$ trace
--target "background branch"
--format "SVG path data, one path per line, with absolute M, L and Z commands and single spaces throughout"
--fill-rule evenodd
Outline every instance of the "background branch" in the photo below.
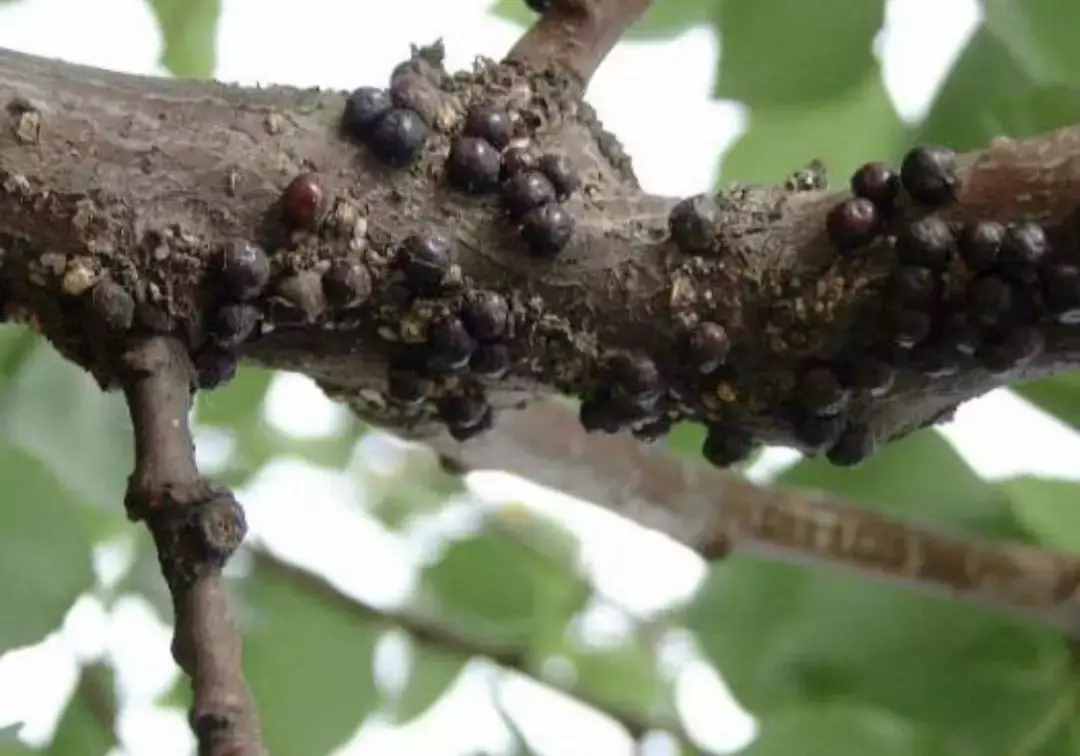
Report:
M 464 447 L 446 438 L 436 444 L 455 469 L 492 469 L 507 470 L 597 504 L 667 534 L 711 560 L 734 550 L 792 562 L 840 567 L 870 577 L 1003 610 L 1060 628 L 1073 637 L 1080 637 L 1080 559 L 1021 544 L 960 537 L 865 510 L 827 495 L 760 486 L 700 464 L 691 464 L 625 436 L 587 435 L 566 403 L 546 403 L 512 415 L 492 433 Z

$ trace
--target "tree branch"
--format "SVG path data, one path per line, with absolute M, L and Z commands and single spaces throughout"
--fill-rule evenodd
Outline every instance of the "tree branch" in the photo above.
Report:
M 594 398 L 612 389 L 611 358 L 631 353 L 656 368 L 659 390 L 615 426 L 650 436 L 680 418 L 708 422 L 751 439 L 818 452 L 799 428 L 799 379 L 809 365 L 841 365 L 879 354 L 892 361 L 896 381 L 885 395 L 855 392 L 845 419 L 870 441 L 885 442 L 948 416 L 958 403 L 1004 384 L 1072 369 L 1080 359 L 1080 330 L 1047 314 L 1038 277 L 1017 283 L 1015 296 L 1028 307 L 1024 333 L 1046 344 L 1040 354 L 991 371 L 966 353 L 942 355 L 935 341 L 924 349 L 880 351 L 892 336 L 883 306 L 891 290 L 898 234 L 929 211 L 902 197 L 877 241 L 859 254 L 841 254 L 826 232 L 825 218 L 841 197 L 795 182 L 789 187 L 735 188 L 704 202 L 701 250 L 684 249 L 670 234 L 669 216 L 677 200 L 641 192 L 619 143 L 602 129 L 574 83 L 520 61 L 450 78 L 412 60 L 411 64 L 431 76 L 417 107 L 431 107 L 433 130 L 419 162 L 407 170 L 391 169 L 341 133 L 342 94 L 270 87 L 261 90 L 123 76 L 0 51 L 0 103 L 7 102 L 8 128 L 0 128 L 0 292 L 12 317 L 36 324 L 65 355 L 91 370 L 106 387 L 117 382 L 85 318 L 98 282 L 117 283 L 137 304 L 132 328 L 174 334 L 196 355 L 214 347 L 221 305 L 233 303 L 222 281 L 222 251 L 239 242 L 261 243 L 271 255 L 271 284 L 242 310 L 254 328 L 226 336 L 227 347 L 269 366 L 304 371 L 366 419 L 414 435 L 429 434 L 446 425 L 443 400 L 467 395 L 499 411 L 559 392 Z M 446 156 L 467 112 L 476 103 L 493 104 L 516 113 L 516 142 L 567 156 L 584 184 L 564 205 L 577 221 L 573 237 L 556 262 L 530 256 L 497 195 L 471 196 L 447 184 Z M 1055 255 L 1075 255 L 1076 235 L 1070 223 L 1080 171 L 1080 127 L 1025 141 L 997 140 L 987 151 L 962 158 L 956 203 L 928 213 L 955 225 L 974 221 L 1037 219 L 1048 230 Z M 454 314 L 477 292 L 497 292 L 507 301 L 511 316 L 502 341 L 510 358 L 507 375 L 420 375 L 418 404 L 388 397 L 388 365 L 428 365 L 433 322 Z M 403 284 L 402 243 L 409 235 L 438 232 L 452 241 L 453 267 L 438 291 L 415 292 Z M 295 175 L 317 168 L 327 211 L 311 229 L 289 228 L 282 220 L 281 192 Z M 684 356 L 687 328 L 708 321 L 722 325 L 732 346 L 726 365 L 706 376 L 692 369 Z M 361 303 L 331 305 L 318 289 L 318 277 L 339 259 L 363 264 L 371 295 Z M 955 262 L 942 276 L 941 318 L 960 307 L 976 273 Z M 976 335 L 998 338 L 1001 328 Z
M 212 488 L 197 472 L 188 421 L 194 372 L 184 344 L 173 338 L 155 337 L 132 341 L 121 355 L 121 372 L 136 436 L 136 462 L 125 500 L 130 518 L 146 521 L 155 540 L 163 572 L 172 594 L 175 612 L 174 658 L 192 680 L 195 695 L 190 720 L 199 741 L 200 756 L 265 756 L 253 701 L 242 673 L 242 640 L 235 626 L 220 570 L 242 539 L 246 528 L 242 511 L 228 491 Z
M 507 56 L 508 60 L 522 61 L 537 69 L 560 68 L 572 72 L 584 87 L 613 47 L 632 24 L 645 13 L 654 0 L 556 0 L 553 5 L 517 43 Z
M 797 563 L 838 567 L 885 582 L 972 602 L 1058 628 L 1080 639 L 1080 559 L 1016 543 L 967 539 L 862 509 L 827 495 L 760 487 L 699 464 L 690 464 L 624 437 L 587 436 L 565 405 L 535 405 L 511 416 L 492 433 L 465 447 L 446 439 L 436 444 L 455 469 L 496 469 L 510 471 L 597 504 L 644 525 L 659 529 L 710 560 L 737 551 Z
M 255 552 L 257 568 L 265 570 L 295 585 L 309 595 L 316 595 L 331 603 L 342 607 L 367 622 L 384 623 L 389 626 L 403 629 L 418 642 L 466 657 L 483 657 L 546 686 L 560 687 L 556 684 L 539 678 L 529 668 L 527 649 L 518 646 L 503 644 L 473 636 L 432 620 L 420 617 L 405 611 L 390 611 L 378 609 L 342 592 L 324 579 L 305 569 L 289 564 L 266 552 L 260 550 Z M 582 690 L 564 689 L 565 693 L 616 720 L 634 739 L 639 739 L 650 730 L 660 729 L 668 731 L 686 743 L 693 743 L 678 720 L 665 717 L 643 717 L 639 713 L 622 709 L 613 709 L 611 702 L 595 699 Z

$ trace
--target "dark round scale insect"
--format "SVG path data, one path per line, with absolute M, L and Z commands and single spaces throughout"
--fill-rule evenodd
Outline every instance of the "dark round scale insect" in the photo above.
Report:
M 102 324 L 107 330 L 119 333 L 129 330 L 133 323 L 135 312 L 135 302 L 133 298 L 122 285 L 109 278 L 104 278 L 95 285 L 90 294 L 90 307 L 98 322 Z
M 941 344 L 918 348 L 913 356 L 912 365 L 914 369 L 926 377 L 932 379 L 936 379 L 948 377 L 957 374 L 961 367 L 960 358 L 956 351 Z
M 581 404 L 579 411 L 579 419 L 583 427 L 588 433 L 601 432 L 612 434 L 618 433 L 630 425 L 631 420 L 626 415 L 611 398 L 610 392 L 606 388 L 601 388 L 585 399 Z
M 974 355 L 982 341 L 980 329 L 966 312 L 958 311 L 950 314 L 946 317 L 941 329 L 940 340 L 943 345 L 966 357 L 970 357 Z
M 871 429 L 866 424 L 851 424 L 842 433 L 836 442 L 827 453 L 827 457 L 834 465 L 843 466 L 854 466 L 861 463 L 873 455 L 877 448 L 877 440 Z
M 873 162 L 862 165 L 853 175 L 851 181 L 851 188 L 854 195 L 869 200 L 881 210 L 886 211 L 892 207 L 901 189 L 901 183 L 900 176 L 886 164 L 879 162 Z
M 510 117 L 506 111 L 490 106 L 480 106 L 471 108 L 466 118 L 464 133 L 468 136 L 483 139 L 498 151 L 504 150 L 509 144 L 513 135 L 513 129 Z
M 368 136 L 368 142 L 375 155 L 391 166 L 404 167 L 414 162 L 422 153 L 429 134 L 429 129 L 419 114 L 412 110 L 404 108 L 393 108 L 378 120 Z
M 1015 302 L 1013 287 L 1007 280 L 995 275 L 986 275 L 978 278 L 969 284 L 967 292 L 967 311 L 972 320 L 983 326 L 993 326 L 1005 323 L 1012 318 Z
M 449 240 L 438 234 L 432 233 L 424 235 L 415 234 L 407 238 L 402 244 L 399 252 L 398 263 L 404 274 L 407 286 L 413 291 L 419 293 L 429 293 L 438 289 L 450 267 L 451 261 L 451 245 Z
M 849 251 L 869 243 L 877 234 L 880 223 L 880 213 L 872 201 L 861 197 L 856 197 L 845 200 L 834 207 L 827 216 L 827 230 L 831 239 L 841 250 Z
M 566 247 L 573 235 L 575 224 L 573 217 L 564 209 L 556 203 L 549 203 L 531 210 L 522 218 L 522 236 L 534 256 L 545 258 L 555 257 Z
M 454 140 L 447 163 L 447 175 L 452 185 L 463 191 L 476 194 L 481 194 L 494 191 L 498 188 L 501 169 L 501 159 L 499 153 L 486 139 L 466 136 Z
M 922 343 L 928 339 L 933 329 L 933 321 L 931 315 L 924 311 L 905 308 L 901 308 L 891 312 L 889 325 L 891 342 L 902 349 L 911 349 Z
M 391 401 L 403 406 L 414 406 L 422 403 L 426 396 L 426 385 L 424 380 L 418 372 L 403 368 L 391 368 L 388 374 L 388 383 L 387 394 Z
M 985 221 L 966 226 L 959 239 L 959 247 L 962 258 L 969 269 L 975 272 L 986 272 L 992 270 L 997 264 L 1005 233 L 1005 227 L 1000 223 L 989 221 Z
M 209 323 L 209 332 L 214 342 L 220 347 L 227 350 L 237 347 L 249 338 L 254 332 L 261 318 L 261 313 L 256 307 L 246 304 L 228 304 L 219 308 L 212 316 Z
M 1015 326 L 993 335 L 983 343 L 976 355 L 980 364 L 991 373 L 999 374 L 1007 372 L 1025 365 L 1037 357 L 1045 348 L 1045 337 L 1038 328 L 1031 326 Z
M 716 229 L 718 210 L 715 202 L 707 195 L 696 195 L 682 200 L 673 207 L 669 217 L 669 227 L 672 239 L 683 252 L 689 254 L 707 253 L 713 249 L 716 242 Z
M 469 367 L 471 373 L 480 378 L 491 380 L 499 380 L 505 377 L 511 367 L 511 357 L 509 349 L 505 344 L 481 344 L 470 358 Z
M 714 322 L 705 321 L 692 328 L 685 337 L 684 354 L 688 362 L 694 369 L 703 374 L 708 374 L 713 372 L 726 362 L 731 346 L 730 340 L 723 326 Z
M 828 416 L 820 416 L 804 413 L 796 418 L 793 429 L 795 436 L 798 440 L 812 449 L 816 450 L 832 446 L 837 441 L 847 425 L 847 417 L 843 414 Z
M 726 468 L 747 460 L 753 453 L 755 446 L 754 437 L 747 431 L 731 426 L 713 424 L 708 427 L 707 435 L 702 448 L 702 453 L 705 459 L 715 466 L 722 468 Z
M 347 98 L 343 118 L 343 125 L 347 133 L 356 138 L 363 140 L 368 138 L 381 118 L 387 114 L 392 108 L 392 101 L 388 92 L 374 87 L 361 87 L 352 92 Z
M 825 416 L 837 415 L 846 410 L 850 399 L 850 391 L 842 385 L 835 372 L 827 367 L 814 367 L 803 373 L 799 381 L 796 398 L 802 408 L 812 415 Z
M 889 292 L 891 301 L 897 305 L 919 309 L 931 310 L 936 305 L 940 297 L 941 283 L 937 274 L 929 268 L 916 265 L 900 265 L 894 271 L 890 279 Z
M 865 392 L 873 398 L 879 398 L 887 395 L 895 383 L 896 371 L 892 366 L 882 360 L 870 355 L 862 355 L 852 361 L 847 370 L 845 377 L 847 381 L 854 389 Z
M 238 357 L 232 352 L 211 346 L 204 349 L 197 354 L 194 361 L 197 378 L 197 384 L 200 389 L 211 390 L 229 382 L 235 377 L 238 364 Z
M 481 434 L 494 426 L 494 410 L 489 405 L 477 423 L 468 425 L 451 424 L 447 427 L 451 436 L 456 440 L 460 442 L 464 442 Z
M 545 13 L 552 7 L 554 0 L 525 0 L 526 5 L 535 12 L 541 14 Z
M 901 179 L 904 186 L 913 199 L 921 204 L 935 206 L 946 204 L 954 199 L 959 188 L 955 153 L 948 148 L 937 146 L 921 146 L 913 149 L 906 154 L 901 167 Z
M 537 171 L 523 171 L 514 175 L 503 185 L 502 194 L 503 201 L 510 215 L 516 218 L 524 215 L 531 210 L 556 201 L 556 189 L 545 175 Z
M 1059 263 L 1044 267 L 1042 274 L 1043 289 L 1047 306 L 1056 321 L 1066 325 L 1080 325 L 1080 267 L 1073 264 Z
M 524 172 L 537 170 L 539 165 L 539 158 L 536 152 L 526 147 L 512 147 L 504 152 L 502 158 L 502 164 L 501 177 L 504 181 Z
M 357 306 L 367 301 L 371 295 L 373 289 L 371 276 L 365 265 L 360 260 L 339 258 L 333 261 L 322 277 L 322 286 L 327 302 L 333 307 L 340 309 Z
M 539 161 L 539 169 L 552 183 L 560 200 L 564 200 L 570 197 L 581 185 L 581 180 L 568 158 L 564 155 L 548 153 L 542 156 Z
M 476 428 L 484 423 L 487 416 L 491 414 L 491 409 L 487 402 L 481 397 L 466 395 L 451 395 L 442 398 L 438 403 L 439 417 L 446 423 L 453 434 L 455 429 L 460 432 Z
M 284 220 L 290 227 L 298 229 L 311 229 L 315 227 L 324 208 L 325 194 L 318 175 L 313 173 L 303 173 L 294 178 L 286 188 L 282 196 L 281 205 Z
M 429 350 L 427 361 L 428 369 L 436 373 L 447 374 L 459 372 L 466 368 L 477 344 L 459 318 L 451 316 L 434 321 L 429 325 L 427 342 Z
M 509 316 L 509 307 L 505 298 L 496 292 L 484 290 L 472 290 L 466 296 L 461 312 L 462 319 L 472 336 L 481 341 L 492 341 L 501 337 L 506 329 Z
M 907 224 L 902 230 L 898 239 L 897 255 L 900 261 L 905 264 L 921 266 L 940 271 L 948 267 L 956 246 L 953 234 L 947 223 L 936 216 L 927 216 Z
M 247 301 L 257 298 L 265 288 L 270 278 L 270 265 L 268 257 L 263 249 L 257 245 L 247 241 L 237 241 L 226 248 L 222 256 L 221 269 L 223 285 L 230 297 L 238 301 Z
M 1031 282 L 1037 279 L 1037 267 L 1047 256 L 1050 245 L 1043 228 L 1035 223 L 1026 222 L 1011 225 L 1006 228 L 1001 244 L 998 260 L 998 267 L 1007 275 L 1023 282 Z
M 646 413 L 652 410 L 660 396 L 662 381 L 658 368 L 652 359 L 644 355 L 628 353 L 616 353 L 607 358 L 605 371 L 611 383 L 611 395 L 616 404 L 620 405 L 632 414 L 639 412 Z
M 665 416 L 651 420 L 643 424 L 632 429 L 632 433 L 637 440 L 647 443 L 654 443 L 669 434 L 672 427 L 672 423 L 671 419 Z

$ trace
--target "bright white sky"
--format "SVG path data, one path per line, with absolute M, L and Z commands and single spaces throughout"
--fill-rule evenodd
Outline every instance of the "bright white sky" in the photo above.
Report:
M 282 460 L 266 468 L 243 494 L 255 539 L 281 555 L 314 566 L 343 588 L 377 605 L 392 606 L 408 595 L 420 569 L 445 540 L 475 527 L 479 513 L 513 500 L 561 518 L 583 539 L 583 563 L 603 596 L 580 617 L 580 632 L 595 643 L 615 643 L 630 630 L 632 615 L 647 613 L 691 595 L 705 571 L 700 559 L 674 543 L 570 499 L 499 474 L 476 475 L 472 483 L 482 502 L 466 501 L 403 536 L 360 514 L 355 502 L 363 500 L 362 475 L 319 471 L 297 461 Z M 512 43 L 519 30 L 485 14 L 491 0 L 364 2 L 224 0 L 218 78 L 245 83 L 272 82 L 347 88 L 384 80 L 412 43 L 444 38 L 451 68 L 466 67 L 477 54 L 498 58 Z M 71 611 L 64 629 L 37 647 L 0 657 L 0 725 L 25 720 L 24 736 L 37 743 L 46 740 L 77 676 L 77 662 L 108 653 L 120 671 L 122 755 L 187 756 L 192 742 L 182 717 L 153 706 L 154 697 L 171 685 L 176 671 L 167 655 L 169 631 L 140 600 L 124 600 L 109 613 L 88 597 Z M 631 152 L 643 184 L 659 193 L 688 194 L 712 185 L 715 159 L 742 130 L 741 107 L 709 100 L 717 43 L 709 29 L 699 29 L 662 44 L 624 43 L 612 54 L 591 86 L 590 99 Z M 546 688 L 498 673 L 486 664 L 473 664 L 459 680 L 453 694 L 415 725 L 400 729 L 374 717 L 337 756 L 431 753 L 433 741 L 445 754 L 504 748 L 506 733 L 491 707 L 483 704 L 496 690 L 507 711 L 528 713 L 534 748 L 560 756 L 632 753 L 632 744 L 615 726 Z M 160 36 L 143 0 L 25 0 L 0 7 L 0 46 L 131 72 L 158 73 Z M 994 478 L 1029 471 L 1077 479 L 1080 436 L 1003 390 L 965 406 L 944 433 L 980 472 Z M 975 0 L 890 0 L 887 27 L 877 44 L 889 90 L 903 116 L 913 120 L 925 112 L 943 75 L 979 19 Z M 722 682 L 699 658 L 691 638 L 675 637 L 662 640 L 663 657 L 675 683 L 687 728 L 704 742 L 737 747 L 753 734 L 750 721 L 731 707 Z M 273 386 L 267 409 L 269 422 L 286 432 L 309 437 L 331 434 L 341 427 L 341 412 L 304 378 L 282 375 Z M 394 441 L 376 435 L 364 440 L 353 468 L 370 475 L 394 470 L 408 451 Z M 400 686 L 408 667 L 408 646 L 393 636 L 380 645 L 375 662 L 380 683 L 389 691 Z M 113 581 L 130 556 L 130 541 L 100 551 L 97 567 L 103 582 Z M 229 452 L 228 435 L 202 433 L 200 455 L 210 468 Z M 752 472 L 763 480 L 794 460 L 790 452 L 774 450 Z M 301 494 L 308 504 L 304 520 L 320 535 L 299 534 L 287 508 Z M 658 145 L 665 119 L 674 111 L 685 128 L 680 139 Z M 649 756 L 674 753 L 665 738 L 649 739 Z M 364 554 L 366 578 L 356 576 L 355 554 Z M 1025 443 L 1004 445 L 1001 427 Z

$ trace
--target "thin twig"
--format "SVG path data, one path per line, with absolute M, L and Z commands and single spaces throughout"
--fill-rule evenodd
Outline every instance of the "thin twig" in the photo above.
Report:
M 831 565 L 890 582 L 978 603 L 1057 627 L 1074 637 L 1080 637 L 1080 559 L 1013 542 L 966 538 L 869 511 L 828 495 L 759 486 L 701 464 L 691 464 L 625 436 L 586 435 L 574 413 L 561 403 L 548 403 L 505 414 L 493 432 L 463 445 L 447 441 L 435 444 L 458 469 L 494 469 L 512 472 L 603 506 L 644 525 L 659 529 L 709 559 L 737 550 L 793 562 Z
M 440 623 L 402 611 L 378 609 L 346 594 L 321 577 L 303 568 L 289 564 L 264 551 L 256 551 L 255 556 L 257 568 L 265 570 L 295 585 L 309 595 L 316 595 L 329 602 L 342 607 L 367 622 L 381 623 L 403 629 L 419 642 L 467 657 L 477 656 L 486 658 L 505 668 L 548 686 L 559 686 L 539 678 L 529 669 L 527 649 L 515 644 L 509 644 L 476 637 Z M 638 739 L 650 730 L 665 730 L 687 743 L 692 742 L 677 718 L 663 717 L 649 717 L 592 696 L 576 688 L 559 688 L 566 694 L 616 720 L 633 738 Z
M 146 521 L 154 537 L 162 569 L 173 598 L 175 613 L 174 658 L 191 678 L 195 695 L 190 720 L 198 740 L 200 756 L 265 756 L 254 703 L 243 674 L 241 637 L 233 620 L 220 571 L 246 531 L 243 513 L 229 491 L 212 487 L 198 474 L 188 421 L 191 399 L 193 368 L 184 346 L 174 338 L 161 336 L 136 341 L 123 353 L 121 373 L 135 432 L 136 462 L 125 500 L 129 518 Z
M 652 0 L 556 0 L 551 8 L 528 30 L 507 55 L 508 59 L 527 63 L 540 70 L 552 67 L 562 68 L 574 74 L 585 88 L 603 60 L 625 32 L 652 4 Z

